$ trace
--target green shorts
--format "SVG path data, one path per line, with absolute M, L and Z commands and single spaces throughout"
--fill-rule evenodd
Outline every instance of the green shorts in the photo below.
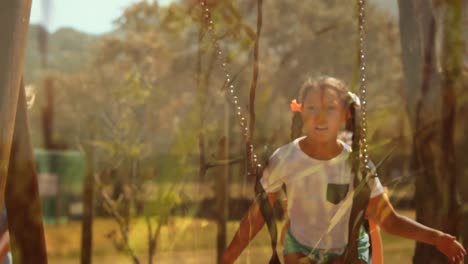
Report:
M 284 240 L 284 249 L 283 251 L 284 255 L 291 253 L 301 253 L 307 256 L 312 260 L 318 263 L 325 263 L 338 257 L 345 251 L 345 247 L 341 249 L 330 250 L 322 249 L 314 249 L 310 247 L 304 245 L 297 241 L 293 236 L 289 229 Z M 365 231 L 363 227 L 361 227 L 358 244 L 358 258 L 369 264 L 369 251 L 370 243 L 368 234 Z

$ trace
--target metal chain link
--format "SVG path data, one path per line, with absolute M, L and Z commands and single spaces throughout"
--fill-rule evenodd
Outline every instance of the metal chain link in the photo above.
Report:
M 205 0 L 199 0 L 202 10 L 202 14 L 206 24 L 207 24 L 208 33 L 213 42 L 213 45 L 217 54 L 219 62 L 225 76 L 225 82 L 227 86 L 228 95 L 230 96 L 231 102 L 234 106 L 235 112 L 239 122 L 244 139 L 247 140 L 249 135 L 248 133 L 249 129 L 247 120 L 244 113 L 245 112 L 239 104 L 239 99 L 237 95 L 236 88 L 227 69 L 227 58 L 220 46 L 218 42 L 218 39 L 215 33 L 214 25 L 210 9 L 207 4 Z M 261 168 L 262 166 L 259 161 L 256 154 L 254 152 L 254 146 L 251 142 L 249 146 L 250 149 L 251 157 L 249 157 L 252 162 L 252 168 Z M 250 175 L 250 170 L 246 173 Z
M 367 80 L 366 72 L 365 53 L 365 0 L 359 0 L 358 3 L 359 15 L 358 19 L 359 33 L 359 64 L 360 80 L 359 95 L 361 103 L 360 112 L 361 119 L 360 130 L 360 144 L 361 146 L 359 155 L 361 164 L 363 166 L 369 171 L 369 158 L 367 138 L 367 98 L 366 100 L 367 92 L 366 82 Z

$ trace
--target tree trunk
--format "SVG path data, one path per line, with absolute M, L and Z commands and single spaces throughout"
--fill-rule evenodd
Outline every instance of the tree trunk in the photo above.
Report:
M 17 111 L 17 107 L 20 84 L 23 68 L 27 33 L 29 25 L 29 19 L 31 4 L 31 0 L 4 0 L 0 2 L 0 34 L 3 38 L 0 42 L 0 125 L 3 127 L 0 130 L 0 206 L 4 205 L 4 193 L 9 162 L 15 121 Z
M 455 100 L 454 96 L 454 79 L 460 78 L 460 74 L 450 70 L 456 64 L 454 60 L 442 65 L 443 71 L 442 76 L 437 70 L 437 57 L 443 58 L 458 48 L 451 43 L 443 48 L 445 54 L 441 55 L 436 52 L 436 47 L 440 39 L 447 40 L 448 35 L 439 34 L 443 29 L 439 19 L 434 14 L 438 16 L 442 14 L 433 8 L 430 1 L 416 0 L 407 1 L 399 0 L 400 14 L 400 26 L 403 68 L 405 75 L 407 109 L 412 130 L 413 146 L 412 163 L 411 167 L 416 179 L 415 197 L 416 205 L 416 218 L 418 222 L 454 235 L 458 235 L 459 213 L 459 204 L 457 200 L 456 180 L 457 176 L 453 141 Z M 434 247 L 423 243 L 417 243 L 413 263 L 449 263 L 448 259 Z M 447 15 L 454 11 L 447 8 Z
M 47 263 L 46 248 L 42 218 L 42 213 L 38 189 L 37 174 L 35 168 L 35 162 L 31 145 L 29 131 L 25 93 L 24 87 L 21 87 L 18 105 L 18 110 L 16 118 L 8 177 L 6 189 L 6 203 L 8 218 L 10 239 L 14 263 L 35 263 L 40 264 Z
M 93 237 L 92 233 L 93 229 L 94 198 L 94 150 L 92 146 L 88 146 L 86 151 L 87 163 L 88 170 L 84 181 L 83 200 L 83 208 L 82 229 L 81 252 L 81 264 L 88 264 L 92 263 L 92 247 Z
M 442 94 L 442 106 L 441 110 L 442 120 L 442 148 L 444 151 L 444 155 L 442 155 L 443 173 L 442 177 L 446 178 L 448 184 L 447 188 L 449 192 L 444 194 L 448 196 L 445 200 L 449 200 L 447 231 L 452 234 L 459 236 L 461 232 L 462 216 L 462 211 L 460 193 L 460 171 L 457 164 L 454 138 L 456 121 L 456 113 L 457 103 L 455 95 L 457 91 L 461 91 L 463 83 L 463 46 L 462 13 L 463 11 L 462 0 L 448 0 L 446 3 L 446 13 L 443 17 L 443 27 L 444 25 L 441 62 L 442 66 L 442 83 L 443 87 Z M 468 242 L 462 239 L 465 244 Z M 465 262 L 468 263 L 468 258 Z
M 227 231 L 227 224 L 229 197 L 229 188 L 228 184 L 229 170 L 229 164 L 218 167 L 216 175 L 216 204 L 217 218 L 216 220 L 218 229 L 217 236 L 217 263 L 221 263 L 223 253 L 226 247 Z M 228 141 L 226 136 L 223 136 L 219 142 L 218 151 L 218 160 L 228 160 L 229 156 L 228 145 Z M 225 120 L 229 120 L 228 118 Z
M 26 102 L 24 89 L 21 85 L 21 80 L 31 5 L 31 0 L 2 0 L 0 4 L 0 33 L 2 37 L 0 44 L 0 123 L 2 127 L 0 131 L 0 207 L 6 202 L 7 207 L 11 246 L 15 263 L 47 263 L 43 225 L 38 191 L 37 178 L 29 135 Z

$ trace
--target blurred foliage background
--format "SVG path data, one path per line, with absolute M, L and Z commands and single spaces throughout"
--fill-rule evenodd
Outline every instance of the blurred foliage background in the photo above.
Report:
M 229 157 L 240 157 L 241 161 L 228 167 L 229 226 L 230 240 L 236 222 L 253 199 L 253 180 L 245 176 L 244 149 L 241 133 L 232 108 L 226 111 L 224 76 L 211 41 L 206 35 L 197 1 L 181 0 L 162 6 L 156 2 L 144 1 L 128 6 L 115 21 L 116 30 L 103 35 L 89 35 L 68 27 L 49 33 L 40 25 L 30 25 L 25 66 L 25 83 L 35 87 L 36 98 L 30 113 L 31 140 L 36 148 L 47 148 L 44 133 L 47 120 L 53 120 L 49 134 L 57 149 L 83 151 L 93 165 L 91 174 L 95 180 L 95 246 L 92 253 L 102 262 L 146 261 L 151 247 L 161 255 L 161 263 L 173 263 L 174 256 L 185 258 L 191 264 L 204 255 L 211 264 L 215 255 L 216 181 L 220 170 L 209 170 L 201 174 L 200 156 L 203 151 L 206 164 L 217 161 L 219 140 L 227 134 Z M 276 148 L 290 141 L 292 114 L 289 110 L 289 102 L 296 97 L 300 85 L 309 77 L 325 74 L 342 79 L 351 89 L 356 90 L 357 22 L 354 1 L 311 0 L 307 1 L 266 1 L 263 5 L 263 25 L 260 43 L 260 71 L 256 102 L 256 131 L 254 141 L 257 150 L 266 157 Z M 369 100 L 369 137 L 372 158 L 377 162 L 387 154 L 389 148 L 396 146 L 396 151 L 383 166 L 380 174 L 382 182 L 388 187 L 394 205 L 413 217 L 413 177 L 410 168 L 412 136 L 407 115 L 407 105 L 402 66 L 398 10 L 387 10 L 386 1 L 370 1 L 367 10 L 367 34 L 366 38 Z M 228 71 L 236 77 L 234 81 L 242 108 L 247 110 L 256 22 L 256 2 L 243 0 L 234 1 L 220 0 L 212 2 L 214 24 L 220 46 L 227 53 Z M 51 263 L 75 263 L 79 248 L 64 245 L 76 243 L 77 227 L 74 223 L 63 226 L 46 228 Z M 455 144 L 458 157 L 465 157 L 468 146 L 466 131 L 468 59 L 465 47 L 463 90 L 457 92 Z M 396 261 L 411 262 L 412 242 L 385 237 L 384 245 L 389 263 Z M 462 172 L 460 187 L 468 184 L 468 164 L 459 159 L 459 168 Z M 255 244 L 268 257 L 268 238 L 264 233 Z M 41 52 L 40 34 L 48 34 L 47 52 Z M 131 258 L 122 258 L 105 242 Z M 468 21 L 465 17 L 463 34 L 466 40 Z M 256 263 L 249 255 L 243 255 L 245 262 Z M 53 96 L 48 95 L 45 85 L 53 87 Z M 463 201 L 468 199 L 468 191 L 462 190 Z M 54 111 L 45 111 L 52 104 Z M 61 232 L 75 234 L 63 236 Z

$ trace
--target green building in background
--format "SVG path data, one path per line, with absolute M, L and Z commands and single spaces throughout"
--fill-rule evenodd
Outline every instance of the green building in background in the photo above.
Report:
M 77 151 L 50 151 L 42 149 L 35 149 L 34 153 L 36 161 L 36 167 L 38 174 L 39 192 L 41 198 L 44 222 L 50 224 L 67 222 L 71 219 L 80 219 L 83 209 L 82 201 L 83 189 L 83 182 L 86 171 L 86 161 L 84 153 Z

